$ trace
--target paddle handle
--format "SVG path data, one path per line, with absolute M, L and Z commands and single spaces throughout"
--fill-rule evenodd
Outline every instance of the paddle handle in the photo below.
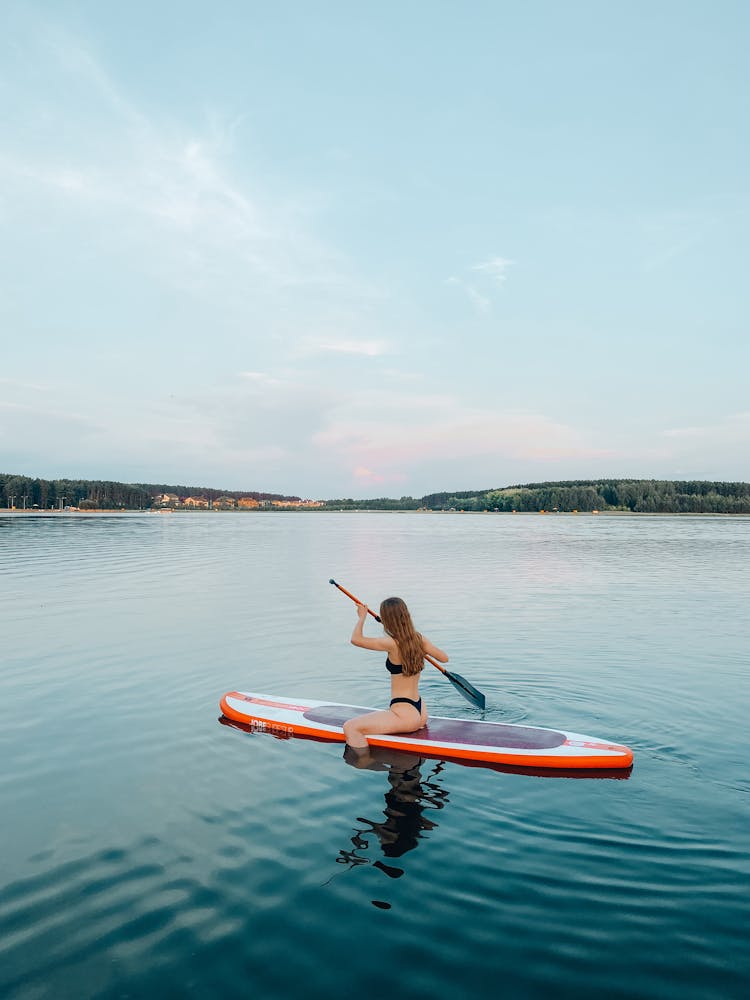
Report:
M 330 578 L 329 582 L 358 605 L 363 605 L 363 602 L 361 601 L 345 588 L 334 580 Z M 368 613 L 377 621 L 381 624 L 381 618 L 368 607 Z
M 334 579 L 330 579 L 329 583 L 334 586 L 340 591 L 348 597 L 355 603 L 359 605 L 364 603 L 341 585 L 337 583 Z M 446 669 L 442 667 L 439 663 L 428 654 L 424 653 L 424 659 L 443 673 L 447 674 Z M 368 612 L 377 622 L 382 623 L 381 618 L 368 607 Z

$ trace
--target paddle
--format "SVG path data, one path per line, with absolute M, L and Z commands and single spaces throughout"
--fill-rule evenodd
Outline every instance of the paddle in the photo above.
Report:
M 486 700 L 484 695 L 459 674 L 449 671 L 429 655 L 425 653 L 424 658 L 441 672 L 467 700 L 481 709 L 485 708 Z M 333 579 L 328 582 L 358 605 L 363 604 L 356 597 Z M 381 618 L 368 607 L 368 612 L 376 621 L 381 622 Z

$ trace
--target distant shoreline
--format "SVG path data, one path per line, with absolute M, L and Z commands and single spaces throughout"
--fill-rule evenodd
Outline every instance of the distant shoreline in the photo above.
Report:
M 170 513 L 293 510 L 477 513 L 590 514 L 714 514 L 719 515 L 750 514 L 750 483 L 701 480 L 658 480 L 624 479 L 578 480 L 523 484 L 487 489 L 432 493 L 419 496 L 311 499 L 291 495 L 252 491 L 227 491 L 206 487 L 196 488 L 158 484 L 135 484 L 90 480 L 47 480 L 3 474 L 0 478 L 0 505 L 9 511 L 56 512 L 60 511 L 91 512 L 153 511 Z
M 136 515 L 148 516 L 174 514 L 183 517 L 215 515 L 237 515 L 242 516 L 286 514 L 342 513 L 355 515 L 360 514 L 377 514 L 400 515 L 521 517 L 574 518 L 588 517 L 605 518 L 611 517 L 618 518 L 626 517 L 643 518 L 649 517 L 666 518 L 672 517 L 683 518 L 693 517 L 712 518 L 750 518 L 750 513 L 740 512 L 667 512 L 618 510 L 584 511 L 511 511 L 433 510 L 325 507 L 325 508 L 276 507 L 252 510 L 226 510 L 215 508 L 206 510 L 154 509 L 93 509 L 81 510 L 73 508 L 62 509 L 22 509 L 0 508 L 0 516 L 15 517 L 131 516 Z

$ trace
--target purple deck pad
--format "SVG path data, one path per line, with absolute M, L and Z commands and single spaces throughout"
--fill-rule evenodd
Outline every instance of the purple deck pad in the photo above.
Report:
M 436 718 L 429 721 L 427 726 L 408 734 L 397 734 L 401 736 L 409 735 L 417 739 L 443 745 L 448 743 L 490 747 L 534 750 L 551 749 L 562 745 L 566 738 L 564 734 L 553 730 L 477 721 Z M 304 713 L 304 718 L 312 722 L 340 726 L 349 719 L 373 710 L 347 706 L 333 705 L 310 709 Z

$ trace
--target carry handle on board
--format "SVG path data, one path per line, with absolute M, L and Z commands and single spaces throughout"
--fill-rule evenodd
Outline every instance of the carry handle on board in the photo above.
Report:
M 479 691 L 464 678 L 460 675 L 446 669 L 428 654 L 424 653 L 424 658 L 441 672 L 467 700 L 481 709 L 485 709 L 486 701 L 485 695 Z M 334 586 L 359 606 L 363 603 L 351 593 L 333 579 L 329 579 L 329 583 Z M 368 607 L 368 612 L 376 621 L 381 622 L 381 618 Z

